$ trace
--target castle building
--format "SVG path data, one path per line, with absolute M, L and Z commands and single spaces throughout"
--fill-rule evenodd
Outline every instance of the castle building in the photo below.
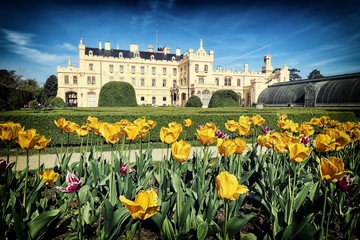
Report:
M 79 66 L 72 65 L 70 59 L 66 67 L 57 66 L 58 84 L 58 91 L 57 96 L 63 98 L 69 107 L 94 107 L 98 106 L 99 93 L 103 85 L 111 81 L 124 81 L 130 83 L 135 89 L 137 102 L 139 105 L 168 106 L 184 106 L 189 97 L 195 95 L 201 99 L 204 107 L 208 106 L 211 96 L 216 90 L 225 89 L 234 90 L 239 96 L 241 106 L 249 106 L 257 103 L 258 95 L 270 84 L 289 81 L 289 71 L 286 65 L 274 73 L 270 55 L 264 56 L 264 64 L 261 72 L 248 71 L 248 64 L 244 65 L 244 71 L 225 70 L 218 66 L 214 70 L 214 51 L 206 52 L 201 39 L 198 50 L 190 49 L 182 55 L 178 47 L 173 54 L 168 46 L 156 49 L 151 45 L 144 51 L 140 51 L 138 44 L 130 44 L 130 50 L 112 49 L 110 42 L 105 42 L 103 47 L 100 40 L 98 48 L 86 47 L 81 37 L 79 45 Z

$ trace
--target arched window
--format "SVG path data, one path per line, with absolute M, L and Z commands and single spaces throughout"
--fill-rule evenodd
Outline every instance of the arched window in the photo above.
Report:
M 150 58 L 152 60 L 154 60 L 154 55 L 151 55 Z
M 204 90 L 202 93 L 201 99 L 204 106 L 208 106 L 211 96 L 211 95 L 209 90 Z
M 119 58 L 123 58 L 123 52 L 119 52 Z
M 91 49 L 89 52 L 89 56 L 93 56 L 93 51 Z
M 66 101 L 67 106 L 72 107 L 77 107 L 78 102 L 77 99 L 77 94 L 78 93 L 74 92 L 70 91 L 72 92 L 67 92 L 65 93 Z

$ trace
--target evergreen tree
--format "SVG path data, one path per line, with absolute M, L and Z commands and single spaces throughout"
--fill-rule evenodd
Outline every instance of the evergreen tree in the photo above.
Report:
M 55 75 L 51 75 L 46 81 L 44 85 L 43 89 L 47 97 L 47 98 L 56 97 L 58 89 L 58 80 L 56 76 Z

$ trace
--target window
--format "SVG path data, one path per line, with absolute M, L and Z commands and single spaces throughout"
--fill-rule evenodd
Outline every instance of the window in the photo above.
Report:
M 134 55 L 135 58 L 138 58 L 139 56 L 139 52 L 135 52 Z
M 145 86 L 145 79 L 143 78 L 141 78 L 141 86 Z
M 136 69 L 136 67 L 135 66 L 131 66 L 131 72 L 134 73 L 135 73 Z
M 96 98 L 96 93 L 94 92 L 88 92 L 87 95 L 88 106 L 91 107 L 96 107 L 97 103 Z
M 152 86 L 155 87 L 156 85 L 156 79 L 152 79 Z
M 119 58 L 123 58 L 123 53 L 121 52 L 119 52 Z
M 165 104 L 166 101 L 166 97 L 163 97 L 163 101 Z
M 95 76 L 91 77 L 92 76 L 88 76 L 87 79 L 87 84 L 92 85 L 96 84 L 95 83 Z
M 204 84 L 204 78 L 203 77 L 199 77 L 198 82 L 200 84 Z
M 176 76 L 177 74 L 177 68 L 173 68 L 173 75 Z
M 195 64 L 195 72 L 198 72 L 199 70 L 199 65 L 197 64 Z
M 143 75 L 145 71 L 145 67 L 143 66 L 141 66 L 141 72 Z
M 163 79 L 163 87 L 166 87 L 166 79 Z
M 64 82 L 65 84 L 69 84 L 69 76 L 64 76 Z
M 150 59 L 153 60 L 154 60 L 154 55 L 151 55 Z
M 173 88 L 176 88 L 177 84 L 177 81 L 175 80 L 173 80 Z
M 156 98 L 154 97 L 152 97 L 152 104 L 155 105 L 156 103 Z
M 152 67 L 152 74 L 155 75 L 156 73 L 156 67 Z
M 76 85 L 78 84 L 77 77 L 78 76 L 73 76 L 73 84 Z
M 241 79 L 237 79 L 237 86 L 241 86 Z
M 145 101 L 145 97 L 142 96 L 141 99 L 142 102 Z
M 112 73 L 114 71 L 113 66 L 113 64 L 110 64 L 109 67 L 109 72 Z
M 208 65 L 204 65 L 204 70 L 207 74 L 208 70 Z
M 93 68 L 93 64 L 91 62 L 89 65 L 89 70 L 92 70 L 90 71 L 95 70 Z
M 163 67 L 163 75 L 166 75 L 167 74 L 166 67 Z
M 218 87 L 219 85 L 219 78 L 216 78 L 215 81 L 215 83 Z
M 120 70 L 119 68 L 121 74 L 122 73 L 124 72 L 124 65 L 120 65 Z
M 131 79 L 131 83 L 134 87 L 136 84 L 136 79 L 134 78 Z
M 225 77 L 224 80 L 224 86 L 231 86 L 231 78 L 229 77 Z
M 94 85 L 95 85 L 95 76 L 92 76 L 92 79 L 91 84 Z

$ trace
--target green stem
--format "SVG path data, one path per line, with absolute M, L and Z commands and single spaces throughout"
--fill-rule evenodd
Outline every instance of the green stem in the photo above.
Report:
M 81 204 L 79 194 L 77 190 L 76 194 L 78 203 L 78 225 L 79 229 L 78 236 L 80 240 L 84 239 L 83 238 L 83 230 L 82 223 L 81 219 L 82 221 L 81 210 Z
M 321 228 L 324 229 L 323 226 L 324 226 L 324 222 L 326 209 L 327 198 L 327 194 L 328 190 L 327 184 L 325 181 L 324 199 L 323 206 L 322 217 L 321 224 Z
M 224 231 L 224 235 L 223 239 L 226 240 L 228 239 L 227 230 L 227 226 L 229 214 L 229 204 L 227 200 L 225 200 L 225 216 Z
M 141 240 L 141 233 L 142 225 L 142 221 L 140 220 L 138 232 L 138 240 Z
M 26 198 L 27 186 L 28 178 L 29 162 L 29 151 L 30 150 L 26 149 L 27 158 L 26 163 L 25 179 L 24 193 L 23 196 L 23 205 L 25 209 L 26 206 Z
M 292 222 L 293 214 L 293 206 L 294 202 L 295 188 L 297 175 L 298 169 L 298 163 L 295 167 L 294 174 L 293 182 L 292 186 L 290 190 L 290 204 L 288 220 L 288 224 L 289 226 Z M 290 175 L 289 178 L 289 185 L 291 184 L 290 181 Z

